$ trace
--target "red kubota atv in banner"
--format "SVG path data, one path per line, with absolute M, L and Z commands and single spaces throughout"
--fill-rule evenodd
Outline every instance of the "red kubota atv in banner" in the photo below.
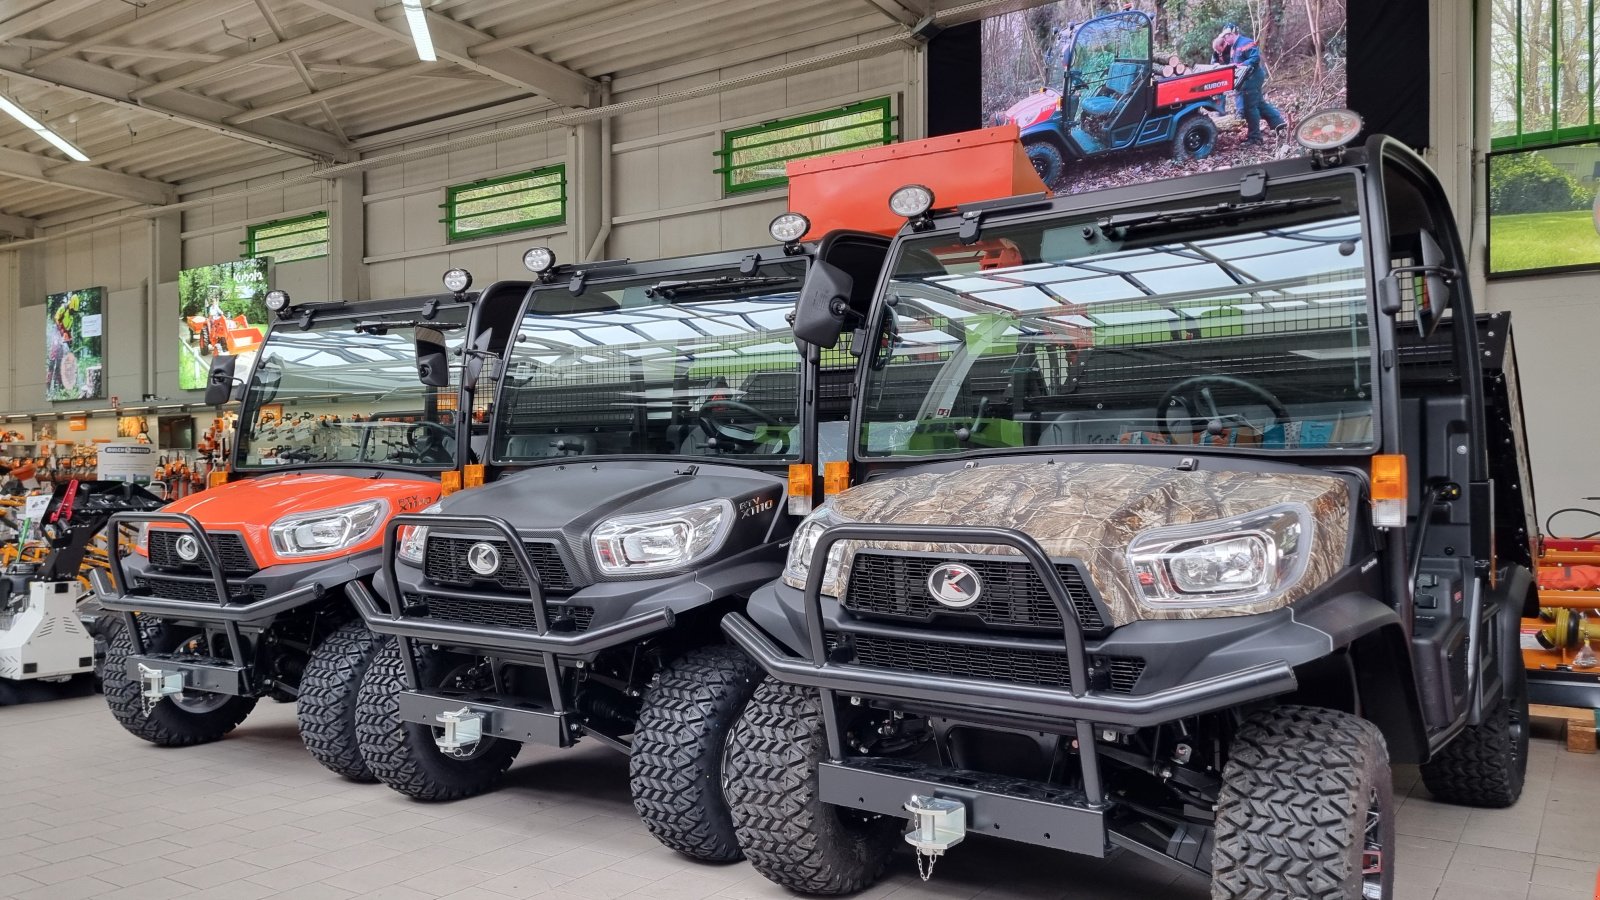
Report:
M 128 731 L 155 744 L 184 746 L 217 740 L 243 721 L 260 697 L 298 701 L 299 727 L 309 752 L 330 769 L 354 780 L 373 780 L 354 741 L 354 689 L 382 644 L 345 600 L 344 584 L 370 578 L 379 565 L 384 524 L 393 516 L 422 509 L 440 498 L 443 480 L 459 482 L 475 438 L 472 389 L 463 386 L 461 358 L 470 374 L 504 339 L 529 282 L 499 282 L 470 295 L 468 273 L 454 269 L 446 278 L 447 294 L 385 301 L 291 305 L 286 293 L 270 292 L 267 304 L 276 317 L 245 386 L 230 482 L 169 504 L 161 513 L 120 513 L 112 523 L 141 525 L 137 555 L 110 557 L 113 581 L 97 571 L 96 590 L 105 609 L 122 614 L 124 626 L 110 643 L 104 673 L 105 694 L 113 714 Z M 215 356 L 206 401 L 222 404 L 233 391 L 236 357 Z
M 1218 131 L 1209 116 L 1225 113 L 1225 94 L 1234 88 L 1235 73 L 1231 66 L 1204 68 L 1168 77 L 1156 77 L 1151 48 L 1151 21 L 1144 12 L 1124 11 L 1092 19 L 1077 30 L 1067 60 L 1065 85 L 1058 109 L 1042 121 L 1037 121 L 1037 101 L 1012 107 L 1021 115 L 1022 140 L 1040 178 L 1052 188 L 1062 178 L 1068 161 L 1086 160 L 1126 150 L 1170 145 L 1173 158 L 1180 162 L 1208 157 L 1214 149 Z

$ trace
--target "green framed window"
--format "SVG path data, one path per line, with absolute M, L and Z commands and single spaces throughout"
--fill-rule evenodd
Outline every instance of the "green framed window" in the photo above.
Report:
M 786 185 L 785 164 L 789 161 L 809 158 L 843 151 L 893 143 L 896 139 L 890 98 L 883 97 L 825 111 L 725 131 L 718 155 L 722 164 L 715 170 L 722 175 L 725 195 Z
M 1491 149 L 1498 150 L 1545 146 L 1600 137 L 1600 110 L 1597 106 L 1597 82 L 1600 72 L 1596 54 L 1597 0 L 1490 0 L 1490 107 Z
M 329 244 L 329 218 L 325 211 L 302 216 L 252 225 L 247 228 L 247 238 L 244 244 L 246 258 L 269 257 L 279 263 L 327 257 Z
M 448 241 L 455 241 L 561 223 L 565 220 L 567 194 L 564 165 L 557 164 L 529 171 L 447 187 L 444 208 Z

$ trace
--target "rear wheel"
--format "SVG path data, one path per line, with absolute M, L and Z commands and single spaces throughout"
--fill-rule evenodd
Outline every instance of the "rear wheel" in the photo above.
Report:
M 1395 811 L 1387 750 L 1381 733 L 1371 723 L 1346 713 L 1317 708 L 1285 706 L 1251 716 L 1235 735 L 1216 808 L 1212 900 L 1279 900 L 1290 897 L 1323 900 L 1394 898 Z
M 146 712 L 140 682 L 127 672 L 127 660 L 132 654 L 131 635 L 125 627 L 114 634 L 108 647 L 102 681 L 104 693 L 110 710 L 121 725 L 132 734 L 160 746 L 187 746 L 219 740 L 245 719 L 256 704 L 256 698 L 196 691 L 189 691 L 163 698 Z M 153 652 L 171 652 L 190 639 L 174 627 L 162 624 L 150 629 L 145 638 L 146 648 Z
M 753 866 L 771 881 L 797 892 L 816 894 L 847 894 L 862 890 L 880 879 L 899 840 L 902 819 L 875 817 L 823 803 L 818 796 L 818 767 L 828 752 L 819 695 L 810 689 L 766 679 L 760 685 L 730 734 L 725 765 L 725 788 L 740 846 Z
M 344 624 L 326 636 L 314 649 L 301 678 L 297 709 L 300 734 L 310 754 L 330 770 L 356 782 L 372 782 L 377 780 L 363 760 L 356 735 L 357 694 L 364 675 L 386 640 L 372 633 L 360 619 Z
M 1510 699 L 1503 696 L 1492 705 L 1478 725 L 1468 726 L 1420 768 L 1423 783 L 1436 799 L 1459 805 L 1493 808 L 1510 807 L 1520 796 L 1526 773 L 1528 750 L 1528 704 L 1526 671 L 1518 664 Z
M 1173 141 L 1173 160 L 1180 163 L 1208 158 L 1214 150 L 1218 135 L 1217 128 L 1207 116 L 1200 114 L 1194 114 L 1179 125 Z
M 445 754 L 435 743 L 435 730 L 427 725 L 402 721 L 399 716 L 398 693 L 407 689 L 399 642 L 390 641 L 377 652 L 361 682 L 356 709 L 356 733 L 362 756 L 371 773 L 393 789 L 422 801 L 448 801 L 473 796 L 487 791 L 498 782 L 521 748 L 520 742 L 487 737 L 459 756 Z M 424 653 L 416 661 L 424 685 L 440 680 L 438 656 Z
M 1061 149 L 1050 140 L 1039 140 L 1025 144 L 1027 155 L 1040 179 L 1047 188 L 1053 188 L 1064 172 L 1065 162 Z
M 675 660 L 661 674 L 647 696 L 636 727 L 630 760 L 630 785 L 635 807 L 647 827 L 662 843 L 683 854 L 708 861 L 734 861 L 742 858 L 722 786 L 723 753 L 730 729 L 744 709 L 762 675 L 760 668 L 737 648 L 721 645 L 696 649 Z

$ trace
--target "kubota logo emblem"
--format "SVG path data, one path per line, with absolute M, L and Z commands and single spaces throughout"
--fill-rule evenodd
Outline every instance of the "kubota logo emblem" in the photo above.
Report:
M 496 547 L 489 543 L 483 542 L 474 543 L 468 550 L 467 559 L 469 567 L 477 574 L 483 576 L 491 576 L 498 571 L 501 561 L 500 554 Z
M 946 563 L 935 567 L 929 575 L 927 586 L 932 597 L 944 606 L 955 609 L 963 609 L 976 603 L 982 592 L 982 583 L 975 571 L 967 565 L 956 563 Z
M 193 536 L 185 534 L 179 537 L 175 542 L 174 549 L 178 557 L 183 560 L 192 562 L 198 558 L 200 551 L 198 542 Z

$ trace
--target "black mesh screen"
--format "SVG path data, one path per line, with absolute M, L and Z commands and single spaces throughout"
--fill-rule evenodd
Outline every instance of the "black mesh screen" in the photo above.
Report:
M 526 592 L 528 585 L 526 577 L 505 540 L 430 536 L 425 543 L 424 574 L 430 581 L 458 586 L 489 585 L 508 591 Z M 573 583 L 556 546 L 548 542 L 525 542 L 524 546 L 539 576 L 542 589 L 551 592 L 566 592 L 573 590 Z M 467 562 L 469 548 L 478 543 L 486 543 L 498 550 L 500 563 L 498 568 L 491 576 L 482 576 L 472 570 Z
M 152 529 L 148 534 L 148 549 L 151 565 L 157 568 L 176 571 L 210 572 L 203 555 L 192 561 L 186 561 L 177 554 L 176 546 L 181 537 L 193 535 L 188 529 Z M 207 537 L 217 555 L 224 573 L 234 575 L 248 575 L 254 573 L 257 568 L 241 536 L 233 533 L 208 533 Z
M 964 609 L 950 609 L 939 604 L 929 593 L 927 582 L 932 570 L 948 558 L 859 553 L 854 559 L 843 605 L 856 614 L 926 621 L 939 617 L 977 620 L 987 625 L 1024 627 L 1059 631 L 1063 627 L 1060 615 L 1033 566 L 1025 561 L 988 558 L 964 558 L 960 562 L 974 569 L 983 586 L 977 603 Z M 1060 562 L 1054 569 L 1068 595 L 1082 629 L 1093 632 L 1103 629 L 1105 623 L 1076 565 Z

